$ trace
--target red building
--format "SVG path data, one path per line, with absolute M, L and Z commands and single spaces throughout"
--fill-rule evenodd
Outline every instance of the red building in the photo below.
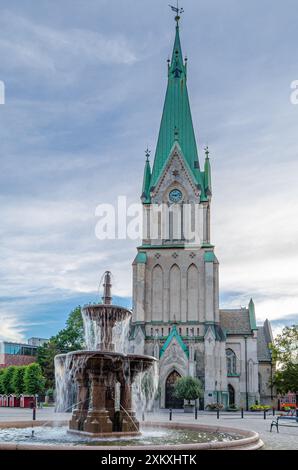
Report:
M 30 364 L 36 361 L 36 356 L 38 347 L 42 345 L 49 340 L 38 338 L 31 338 L 28 340 L 28 344 L 22 343 L 16 343 L 12 342 L 0 341 L 0 368 L 11 366 L 15 366 L 26 365 Z

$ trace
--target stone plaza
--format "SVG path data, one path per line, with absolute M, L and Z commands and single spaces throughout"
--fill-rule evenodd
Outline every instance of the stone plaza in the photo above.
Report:
M 226 412 L 221 412 L 218 420 L 216 413 L 202 411 L 198 412 L 198 418 L 196 421 L 194 415 L 185 413 L 179 410 L 174 410 L 172 417 L 172 423 L 201 424 L 206 425 L 227 427 L 258 432 L 264 444 L 263 450 L 298 450 L 298 424 L 281 427 L 278 435 L 275 429 L 270 433 L 270 425 L 273 417 L 270 411 L 267 415 L 267 419 L 265 421 L 262 413 L 251 413 L 253 412 L 244 413 L 243 420 L 240 413 Z M 16 408 L 15 409 L 7 408 L 0 408 L 0 425 L 5 422 L 16 423 L 27 422 L 32 419 L 32 410 Z M 70 413 L 55 413 L 53 407 L 37 409 L 36 417 L 38 421 L 53 422 L 66 421 L 70 420 Z M 156 413 L 148 413 L 145 417 L 146 421 L 169 423 L 169 412 L 163 410 Z

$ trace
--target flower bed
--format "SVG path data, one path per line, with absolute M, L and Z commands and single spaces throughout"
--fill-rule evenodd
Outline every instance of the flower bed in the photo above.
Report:
M 270 406 L 266 405 L 253 405 L 250 407 L 250 411 L 268 411 L 270 408 Z

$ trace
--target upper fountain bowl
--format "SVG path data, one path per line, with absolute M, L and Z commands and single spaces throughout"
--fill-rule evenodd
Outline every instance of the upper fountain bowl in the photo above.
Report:
M 120 324 L 126 320 L 130 320 L 132 313 L 125 308 L 109 304 L 98 304 L 96 305 L 87 305 L 82 308 L 82 314 L 85 325 L 95 324 L 96 336 L 99 340 L 98 344 L 96 344 L 96 349 L 102 351 L 115 351 L 115 346 L 113 342 L 113 329 L 116 324 Z

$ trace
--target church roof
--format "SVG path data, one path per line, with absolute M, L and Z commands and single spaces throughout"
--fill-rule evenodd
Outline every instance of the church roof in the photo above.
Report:
M 263 326 L 258 328 L 257 343 L 257 350 L 258 360 L 261 361 L 267 362 L 271 362 L 270 344 L 272 343 L 273 339 L 273 337 L 270 322 L 266 319 Z
M 230 309 L 220 310 L 220 323 L 221 327 L 225 329 L 227 334 L 245 334 L 250 335 L 252 331 L 250 322 L 249 309 Z
M 259 327 L 257 337 L 257 356 L 259 361 L 266 361 L 270 362 L 271 361 L 271 357 L 270 352 L 267 341 L 266 340 L 266 335 L 264 329 L 264 327 Z
M 232 309 L 224 309 L 220 310 L 220 322 L 221 326 L 225 329 L 227 334 L 252 334 L 252 331 L 258 330 L 256 323 L 255 308 L 253 300 L 251 298 L 248 308 Z
M 169 61 L 168 70 L 168 83 L 156 150 L 152 173 L 150 180 L 150 189 L 155 187 L 161 175 L 175 142 L 179 142 L 183 157 L 187 164 L 196 183 L 202 189 L 201 199 L 206 200 L 206 191 L 211 186 L 210 175 L 210 169 L 207 162 L 208 174 L 205 179 L 204 171 L 200 171 L 199 161 L 197 147 L 189 101 L 187 86 L 187 64 L 183 59 L 178 23 L 177 22 L 175 39 L 171 61 Z M 146 182 L 149 171 L 145 169 L 145 180 Z

